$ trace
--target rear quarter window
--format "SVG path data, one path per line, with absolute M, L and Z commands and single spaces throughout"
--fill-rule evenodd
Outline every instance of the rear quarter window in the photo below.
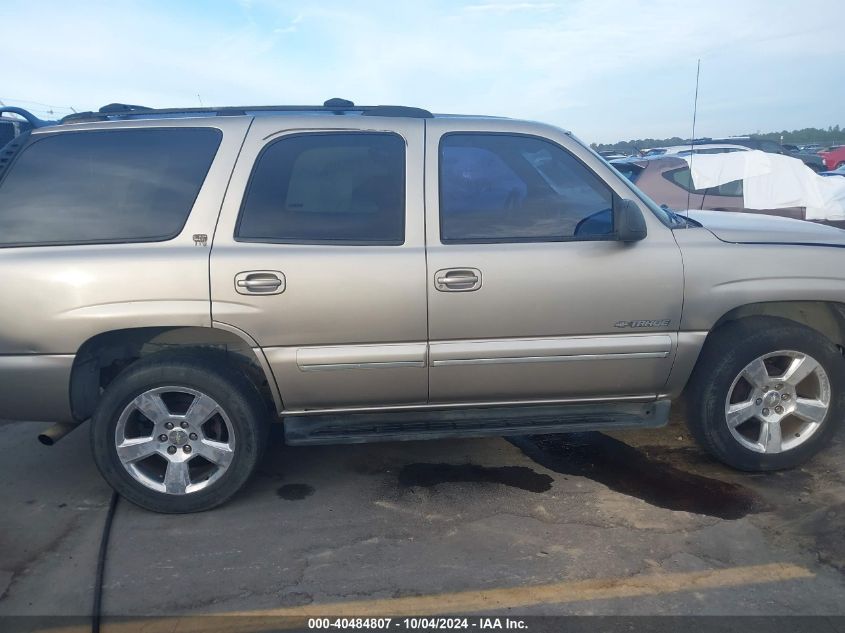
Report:
M 61 132 L 33 138 L 19 153 L 0 183 L 0 246 L 48 245 L 170 240 L 181 232 L 212 163 L 223 134 L 214 128 L 151 128 L 145 129 Z

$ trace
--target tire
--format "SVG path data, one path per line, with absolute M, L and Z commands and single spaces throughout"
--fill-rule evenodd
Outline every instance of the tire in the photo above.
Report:
M 737 469 L 748 471 L 768 471 L 795 467 L 807 461 L 823 448 L 842 424 L 845 407 L 845 361 L 835 345 L 815 330 L 783 318 L 758 316 L 727 323 L 709 336 L 686 390 L 688 427 L 698 443 L 720 461 Z M 813 367 L 812 373 L 802 380 L 801 375 Z M 758 387 L 754 383 L 769 383 Z
M 145 509 L 163 513 L 187 513 L 208 510 L 225 502 L 244 486 L 256 468 L 266 446 L 269 412 L 256 386 L 230 363 L 224 353 L 215 351 L 181 350 L 160 352 L 136 361 L 116 377 L 106 390 L 91 420 L 90 441 L 95 462 L 103 477 L 124 498 Z

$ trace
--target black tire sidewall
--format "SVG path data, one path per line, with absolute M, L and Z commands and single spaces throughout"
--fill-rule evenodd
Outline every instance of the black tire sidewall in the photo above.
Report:
M 164 353 L 138 361 L 122 372 L 107 388 L 91 421 L 91 444 L 95 463 L 103 476 L 121 496 L 141 507 L 158 512 L 171 513 L 197 512 L 212 508 L 226 501 L 244 485 L 257 466 L 266 443 L 266 410 L 254 385 L 215 354 L 171 355 Z M 186 387 L 208 395 L 216 401 L 226 413 L 234 432 L 236 441 L 234 456 L 225 473 L 216 481 L 202 490 L 184 495 L 172 495 L 151 490 L 133 478 L 120 462 L 115 447 L 115 432 L 118 419 L 124 409 L 135 397 L 148 390 L 165 386 Z
M 834 344 L 816 331 L 784 319 L 759 317 L 726 325 L 708 344 L 696 369 L 694 380 L 693 408 L 689 420 L 694 436 L 720 460 L 738 469 L 753 471 L 791 468 L 807 461 L 828 443 L 840 426 L 845 415 L 845 362 Z M 766 354 L 781 350 L 790 350 L 808 354 L 821 364 L 828 376 L 831 387 L 831 401 L 827 416 L 811 438 L 795 448 L 776 454 L 759 453 L 746 448 L 734 438 L 726 422 L 725 405 L 729 390 L 737 376 L 750 362 Z

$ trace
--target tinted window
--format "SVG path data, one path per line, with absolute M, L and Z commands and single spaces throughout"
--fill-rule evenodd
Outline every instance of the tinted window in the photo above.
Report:
M 670 170 L 663 173 L 663 177 L 689 192 L 702 194 L 706 191 L 703 189 L 695 189 L 692 182 L 691 175 L 689 167 L 681 167 L 681 168 Z
M 299 243 L 400 244 L 404 241 L 405 193 L 405 144 L 400 136 L 384 133 L 345 133 L 329 134 L 315 133 L 284 138 L 269 145 L 258 158 L 244 202 L 236 237 L 244 240 Z
M 718 186 L 708 192 L 708 193 L 714 193 L 721 196 L 740 197 L 743 195 L 743 180 L 735 180 Z
M 443 137 L 440 146 L 440 214 L 441 238 L 443 242 L 525 241 L 551 241 L 606 236 L 612 233 L 612 193 L 604 183 L 575 158 L 557 145 L 537 138 L 511 135 L 450 134 Z
M 610 164 L 622 175 L 631 182 L 635 183 L 641 174 L 644 168 L 631 163 L 619 162 L 614 162 Z
M 222 136 L 219 130 L 204 128 L 170 128 L 72 132 L 49 135 L 35 140 L 23 150 L 0 185 L 0 245 L 122 242 L 166 240 L 176 236 L 184 225 L 212 162 Z
M 676 169 L 664 172 L 663 177 L 669 180 L 685 190 L 692 193 L 724 196 L 739 197 L 743 195 L 743 184 L 742 180 L 732 181 L 719 186 L 705 189 L 694 189 L 691 177 L 690 169 L 686 167 Z

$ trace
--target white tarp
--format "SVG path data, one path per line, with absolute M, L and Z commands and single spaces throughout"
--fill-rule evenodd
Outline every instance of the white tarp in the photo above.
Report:
M 744 207 L 752 209 L 773 209 L 795 207 L 806 207 L 806 220 L 845 220 L 845 177 L 823 177 L 816 174 L 800 160 L 792 157 L 755 150 L 747 151 L 717 154 L 700 154 L 682 157 L 690 164 L 692 181 L 696 189 L 713 187 L 737 180 L 743 180 Z

